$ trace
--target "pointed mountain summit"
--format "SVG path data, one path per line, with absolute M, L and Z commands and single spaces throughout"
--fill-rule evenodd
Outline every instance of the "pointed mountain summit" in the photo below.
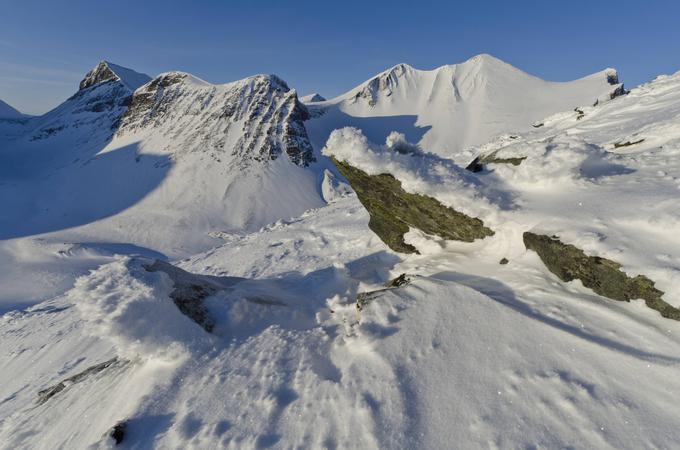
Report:
M 307 95 L 300 98 L 300 100 L 304 103 L 310 103 L 321 102 L 326 101 L 326 98 L 317 93 L 314 93 Z
M 79 85 L 80 90 L 86 89 L 92 86 L 114 80 L 123 83 L 129 89 L 133 91 L 152 79 L 148 75 L 117 65 L 107 61 L 102 61 L 89 71 Z
M 323 146 L 332 130 L 346 126 L 359 127 L 369 139 L 375 142 L 384 142 L 391 131 L 398 131 L 405 134 L 409 141 L 418 143 L 426 150 L 454 158 L 466 148 L 485 143 L 498 134 L 530 130 L 533 123 L 553 114 L 587 105 L 599 104 L 625 93 L 615 70 L 608 69 L 574 81 L 564 82 L 546 81 L 525 72 L 488 54 L 480 54 L 458 64 L 446 65 L 430 70 L 418 70 L 406 64 L 399 64 L 375 76 L 346 93 L 319 105 L 310 105 L 313 119 L 306 123 L 314 146 Z M 466 156 L 460 162 L 465 163 Z
M 58 136 L 62 139 L 76 140 L 81 146 L 84 141 L 91 141 L 95 145 L 102 145 L 109 141 L 116 129 L 134 91 L 139 87 L 151 80 L 149 76 L 103 60 L 87 73 L 79 85 L 79 90 L 57 107 L 43 115 L 35 119 L 29 137 L 30 141 L 41 140 Z
M 25 118 L 26 116 L 12 106 L 1 100 L 0 101 L 0 119 L 16 119 Z

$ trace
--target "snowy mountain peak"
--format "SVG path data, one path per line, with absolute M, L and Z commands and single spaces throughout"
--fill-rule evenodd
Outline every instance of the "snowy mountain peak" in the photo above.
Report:
M 0 99 L 0 119 L 16 119 L 23 118 L 26 116 L 5 102 Z
M 461 64 L 467 65 L 476 64 L 476 65 L 483 64 L 500 64 L 510 66 L 509 64 L 504 61 L 489 54 L 485 53 L 481 53 L 470 58 Z
M 131 91 L 135 90 L 152 79 L 149 76 L 115 64 L 106 61 L 102 61 L 89 71 L 79 85 L 80 90 L 86 89 L 95 85 L 114 80 L 122 83 Z
M 304 103 L 310 103 L 321 102 L 326 101 L 326 98 L 317 93 L 312 93 L 307 95 L 299 98 Z

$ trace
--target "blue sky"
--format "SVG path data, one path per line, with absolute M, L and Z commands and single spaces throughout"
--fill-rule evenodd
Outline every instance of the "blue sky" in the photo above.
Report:
M 649 80 L 658 74 L 680 71 L 680 2 L 676 0 L 562 1 L 373 1 L 173 1 L 68 1 L 0 0 L 0 98 L 27 113 L 42 113 L 73 94 L 81 77 L 102 58 L 152 75 L 169 70 L 185 70 L 214 83 L 227 82 L 258 73 L 276 73 L 303 94 L 317 92 L 331 98 L 396 63 L 405 62 L 422 69 L 460 62 L 478 53 L 489 53 L 544 79 L 562 81 L 577 78 L 610 66 L 618 69 L 622 79 L 629 87 Z

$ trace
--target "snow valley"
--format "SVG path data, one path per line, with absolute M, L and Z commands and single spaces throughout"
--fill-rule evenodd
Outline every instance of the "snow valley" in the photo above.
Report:
M 680 71 L 627 91 L 613 68 L 570 82 L 546 82 L 486 54 L 426 72 L 400 63 L 337 97 L 301 96 L 277 75 L 258 75 L 216 86 L 185 72 L 167 72 L 153 78 L 104 60 L 86 74 L 73 96 L 43 116 L 28 116 L 0 101 L 0 358 L 0 448 L 39 448 L 673 448 L 680 440 L 680 409 L 674 396 L 680 391 L 680 185 Z

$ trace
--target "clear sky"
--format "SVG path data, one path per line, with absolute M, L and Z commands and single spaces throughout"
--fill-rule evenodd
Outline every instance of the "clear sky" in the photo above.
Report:
M 0 0 L 0 98 L 26 113 L 43 113 L 74 93 L 82 76 L 102 58 L 153 76 L 167 70 L 184 70 L 216 84 L 260 73 L 276 73 L 302 94 L 316 92 L 331 98 L 401 61 L 422 69 L 460 62 L 479 53 L 489 53 L 543 79 L 562 81 L 576 78 L 610 67 L 616 67 L 627 86 L 634 86 L 662 73 L 680 71 L 680 0 L 623 0 L 431 1 L 427 0 L 357 1 L 353 0 L 275 1 L 75 0 Z

